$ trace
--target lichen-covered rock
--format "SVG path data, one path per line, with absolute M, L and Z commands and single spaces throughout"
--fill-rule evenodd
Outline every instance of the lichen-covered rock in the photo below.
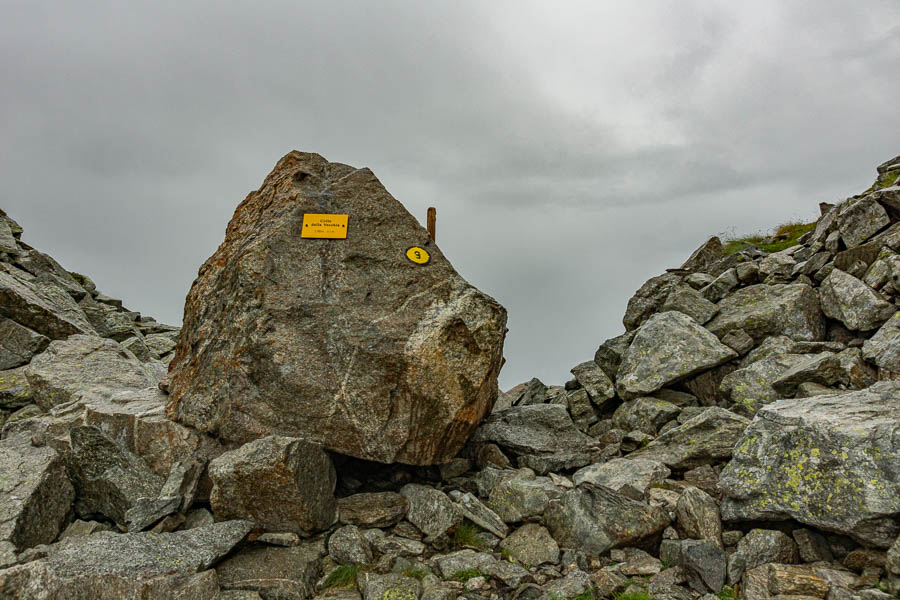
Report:
M 270 531 L 289 531 L 305 535 L 326 529 L 336 521 L 336 502 L 334 496 L 336 474 L 330 458 L 319 444 L 301 439 L 278 436 L 267 436 L 221 455 L 209 463 L 209 475 L 214 483 L 209 502 L 218 519 L 245 518 Z
M 900 372 L 900 313 L 894 313 L 888 321 L 870 338 L 863 345 L 862 352 L 865 359 L 875 363 L 880 368 L 893 372 Z
M 457 490 L 452 490 L 449 494 L 456 505 L 456 509 L 461 516 L 501 539 L 506 537 L 508 533 L 508 528 L 503 520 L 495 512 L 485 505 L 476 497 L 473 494 L 461 492 Z
M 487 505 L 506 523 L 514 523 L 543 514 L 549 505 L 551 500 L 562 498 L 564 491 L 555 485 L 550 478 L 542 477 L 535 477 L 533 472 L 525 471 L 499 482 L 490 490 Z
M 719 365 L 738 356 L 735 352 L 723 344 L 713 335 L 688 316 L 678 312 L 672 311 L 653 315 L 641 326 L 624 355 L 618 371 L 616 385 L 619 395 L 626 400 L 651 393 L 668 385 Z
M 92 535 L 71 537 L 47 547 L 45 557 L 0 572 L 0 597 L 25 598 L 32 600 L 115 600 L 121 598 L 195 598 L 199 600 L 215 600 L 218 589 L 214 577 L 201 586 L 191 577 L 209 568 L 234 548 L 252 530 L 252 524 L 241 521 L 230 521 L 173 533 L 134 533 L 120 534 L 101 532 Z M 198 593 L 203 588 L 209 593 Z M 208 572 L 204 577 L 214 576 Z
M 897 311 L 896 307 L 879 294 L 857 278 L 839 269 L 834 269 L 822 283 L 819 291 L 822 309 L 828 317 L 839 320 L 849 329 L 855 331 L 867 331 L 879 327 Z
M 612 382 L 615 378 L 623 355 L 633 339 L 635 332 L 630 331 L 618 336 L 604 341 L 598 348 L 594 356 L 594 361 Z
M 900 511 L 900 494 L 896 482 L 900 470 L 898 440 L 895 432 L 900 424 L 900 382 L 879 382 L 867 389 L 838 395 L 779 401 L 762 408 L 734 450 L 734 457 L 723 472 L 719 484 L 725 496 L 722 503 L 722 516 L 727 521 L 793 519 L 820 529 L 850 535 L 863 544 L 883 548 L 889 547 L 900 531 L 892 517 Z
M 43 351 L 50 342 L 48 338 L 12 320 L 12 319 L 0 319 L 0 370 L 12 369 L 28 363 L 33 356 Z
M 634 500 L 644 500 L 651 486 L 655 484 L 662 484 L 671 472 L 663 463 L 653 460 L 625 458 L 614 458 L 604 463 L 596 463 L 576 471 L 572 478 L 576 486 L 584 482 L 603 486 Z
M 841 238 L 848 248 L 855 248 L 867 240 L 890 223 L 890 219 L 884 208 L 874 199 L 870 195 L 862 198 L 851 200 L 839 206 L 837 220 Z
M 665 302 L 661 308 L 661 311 L 675 311 L 680 312 L 689 316 L 702 325 L 711 319 L 718 310 L 717 306 L 705 298 L 698 292 L 688 285 L 683 284 L 679 284 L 670 291 Z
M 507 319 L 504 308 L 461 278 L 412 215 L 384 189 L 371 171 L 326 161 L 320 155 L 292 152 L 282 158 L 257 192 L 253 192 L 239 205 L 227 229 L 224 243 L 203 266 L 186 300 L 184 323 L 171 367 L 170 414 L 178 420 L 229 441 L 242 442 L 272 433 L 309 439 L 339 453 L 387 463 L 433 464 L 452 459 L 495 402 Z M 348 213 L 347 239 L 310 239 L 300 237 L 305 213 Z M 406 258 L 411 246 L 427 247 L 431 261 L 419 265 Z
M 644 396 L 625 402 L 617 408 L 612 418 L 613 426 L 624 431 L 632 431 L 637 430 L 655 436 L 663 425 L 675 419 L 681 411 L 679 407 L 669 402 L 655 398 Z
M 500 542 L 499 548 L 521 563 L 528 566 L 536 566 L 546 563 L 555 564 L 559 559 L 559 547 L 546 528 L 536 523 L 526 523 L 517 529 L 506 538 Z
M 595 361 L 587 361 L 572 368 L 571 372 L 587 393 L 590 399 L 598 408 L 603 409 L 607 404 L 611 400 L 615 397 L 615 385 Z
M 360 573 L 357 581 L 363 600 L 419 600 L 422 594 L 422 584 L 418 579 L 399 574 Z
M 599 416 L 597 411 L 590 399 L 588 393 L 585 389 L 582 388 L 566 392 L 566 405 L 573 422 L 580 431 L 587 432 L 591 426 L 599 420 Z
M 102 515 L 122 526 L 128 523 L 127 513 L 140 499 L 157 497 L 165 481 L 157 475 L 138 457 L 120 446 L 94 426 L 77 426 L 70 429 L 71 451 L 66 458 L 67 467 L 77 495 L 75 509 L 80 516 Z
M 0 443 L 0 542 L 11 542 L 18 551 L 41 544 L 47 544 L 55 540 L 69 512 L 74 496 L 74 490 L 67 476 L 64 464 L 57 452 L 48 447 L 33 447 L 29 435 L 7 436 Z
M 479 552 L 469 549 L 465 549 L 445 555 L 433 557 L 433 560 L 440 574 L 446 579 L 450 579 L 460 572 L 469 572 L 476 571 L 488 576 L 501 580 L 505 585 L 515 588 L 529 576 L 528 571 L 519 565 L 494 558 L 491 554 L 484 552 Z
M 328 548 L 329 556 L 336 562 L 340 564 L 370 564 L 373 560 L 373 553 L 370 545 L 356 525 L 346 525 L 335 530 L 328 539 Z
M 449 529 L 462 521 L 462 517 L 454 504 L 445 493 L 430 487 L 419 484 L 408 484 L 399 491 L 409 501 L 409 509 L 407 515 L 407 519 L 427 536 L 431 538 L 435 538 L 443 534 Z
M 811 286 L 804 284 L 779 284 L 775 285 L 757 284 L 738 290 L 724 298 L 719 304 L 719 313 L 707 324 L 707 328 L 717 336 L 721 337 L 735 329 L 742 329 L 759 343 L 767 336 L 784 335 L 795 340 L 820 340 L 824 338 L 825 326 L 816 291 Z
M 671 273 L 667 273 L 648 280 L 638 289 L 633 297 L 629 299 L 623 321 L 626 331 L 630 332 L 636 329 L 645 321 L 658 311 L 675 285 L 680 282 L 681 277 Z
M 635 546 L 661 532 L 671 521 L 662 509 L 631 500 L 607 488 L 585 482 L 566 493 L 562 500 L 551 503 L 544 515 L 544 522 L 553 537 L 561 547 L 579 549 L 591 556 L 599 556 L 614 547 Z
M 707 464 L 715 464 L 729 459 L 736 441 L 741 437 L 750 420 L 723 409 L 716 407 L 710 407 L 677 427 L 664 433 L 644 447 L 628 455 L 633 459 L 637 458 L 655 460 L 661 462 L 670 468 L 684 470 Z
M 733 412 L 744 415 L 753 416 L 763 406 L 783 397 L 773 386 L 774 382 L 783 374 L 807 359 L 802 355 L 783 353 L 779 353 L 758 360 L 725 376 L 722 380 L 719 389 L 722 395 L 731 402 Z
M 84 398 L 91 400 L 106 398 L 121 390 L 138 390 L 154 386 L 158 383 L 159 379 L 154 372 L 148 369 L 131 353 L 112 340 L 86 335 L 74 335 L 65 340 L 58 340 L 51 343 L 45 352 L 35 356 L 25 371 L 37 404 L 46 410 L 63 403 Z
M 96 333 L 81 310 L 70 295 L 56 285 L 48 282 L 36 280 L 25 272 L 18 276 L 5 272 L 0 272 L 0 314 L 13 320 L 51 339 L 64 339 L 70 335 L 81 333 L 95 335 Z
M 840 381 L 844 377 L 844 373 L 840 358 L 832 352 L 824 352 L 814 355 L 808 355 L 802 360 L 784 372 L 772 383 L 772 387 L 784 397 L 792 396 L 801 383 L 816 383 L 822 385 L 832 385 Z

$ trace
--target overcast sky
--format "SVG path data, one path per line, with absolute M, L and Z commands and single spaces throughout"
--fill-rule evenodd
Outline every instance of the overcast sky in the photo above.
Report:
M 129 308 L 180 325 L 184 299 L 201 263 L 214 251 L 236 206 L 290 149 L 318 152 L 330 160 L 372 168 L 391 193 L 424 223 L 427 206 L 438 208 L 438 244 L 465 278 L 500 301 L 510 311 L 502 389 L 534 376 L 558 385 L 607 338 L 620 334 L 626 301 L 646 279 L 680 263 L 711 234 L 756 232 L 791 219 L 813 220 L 820 201 L 836 201 L 869 187 L 877 164 L 900 153 L 900 4 L 897 0 L 617 1 L 556 2 L 498 1 L 313 2 L 69 1 L 0 1 L 0 205 L 25 228 L 25 241 L 95 280 L 105 293 L 123 298 Z

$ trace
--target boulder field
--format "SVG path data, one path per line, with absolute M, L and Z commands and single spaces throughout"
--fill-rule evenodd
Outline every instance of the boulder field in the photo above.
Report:
M 875 186 L 839 204 L 821 204 L 821 216 L 793 245 L 778 236 L 755 244 L 707 240 L 682 264 L 648 280 L 627 303 L 622 332 L 572 368 L 572 378 L 559 387 L 533 379 L 504 392 L 496 390 L 506 324 L 504 308 L 462 280 L 427 234 L 369 171 L 329 162 L 318 155 L 291 152 L 238 208 L 218 251 L 205 263 L 187 297 L 183 329 L 164 325 L 101 293 L 88 277 L 70 271 L 23 241 L 23 228 L 0 210 L 0 598 L 93 600 L 120 598 L 404 600 L 562 600 L 595 598 L 689 600 L 888 600 L 900 592 L 900 190 L 900 156 L 880 165 Z M 300 234 L 310 214 L 347 215 L 347 237 L 309 238 Z M 412 247 L 428 254 L 425 263 L 406 258 Z

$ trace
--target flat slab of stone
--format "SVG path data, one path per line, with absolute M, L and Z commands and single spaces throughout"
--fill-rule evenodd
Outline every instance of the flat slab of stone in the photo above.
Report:
M 496 413 L 487 418 L 471 437 L 472 442 L 491 442 L 519 454 L 549 454 L 585 450 L 595 443 L 591 438 L 577 429 L 564 404 L 539 404 L 538 405 L 518 406 Z
M 236 209 L 221 246 L 202 268 L 186 299 L 184 323 L 172 363 L 169 413 L 180 422 L 214 434 L 224 441 L 242 443 L 270 433 L 307 439 L 342 454 L 385 463 L 440 464 L 455 456 L 496 400 L 507 314 L 501 305 L 463 280 L 417 220 L 387 191 L 371 171 L 331 162 L 316 154 L 292 152 L 282 158 L 257 191 L 251 193 Z M 348 214 L 346 239 L 303 238 L 304 214 Z M 424 263 L 413 262 L 406 253 L 414 246 L 431 257 Z
M 620 397 L 626 400 L 646 395 L 681 380 L 719 365 L 738 356 L 733 350 L 723 344 L 713 335 L 688 316 L 676 311 L 654 314 L 641 326 L 623 357 L 617 375 L 616 387 Z
M 56 285 L 15 276 L 5 272 L 0 272 L 0 305 L 3 315 L 51 339 L 64 339 L 70 335 L 81 333 L 95 335 L 96 333 L 81 310 L 70 295 Z
M 0 596 L 41 600 L 54 600 L 62 598 L 93 598 L 102 599 L 145 597 L 175 597 L 152 595 L 156 592 L 167 594 L 173 591 L 181 592 L 192 576 L 209 568 L 234 548 L 252 530 L 252 524 L 244 521 L 230 521 L 173 533 L 134 533 L 120 534 L 101 532 L 86 536 L 71 537 L 47 547 L 47 557 L 0 571 Z M 196 594 L 184 596 L 203 600 L 216 597 Z
M 781 284 L 773 285 L 759 284 L 740 289 L 722 299 L 719 303 L 719 313 L 706 325 L 707 329 L 720 338 L 732 330 L 742 329 L 758 343 L 768 336 L 783 335 L 795 340 L 816 341 L 824 339 L 825 331 L 825 323 L 820 307 L 817 293 L 811 286 L 804 284 Z
M 223 590 L 241 590 L 257 592 L 267 598 L 312 598 L 315 592 L 315 583 L 321 575 L 321 558 L 324 554 L 323 543 L 305 543 L 294 547 L 258 547 L 246 548 L 227 558 L 216 567 L 219 583 Z
M 879 382 L 867 389 L 838 395 L 779 401 L 762 408 L 735 447 L 734 456 L 723 472 L 719 484 L 724 494 L 721 516 L 729 521 L 793 519 L 822 530 L 846 534 L 869 546 L 887 548 L 896 538 L 900 530 L 893 518 L 900 510 L 900 491 L 896 484 L 900 463 L 900 438 L 895 434 L 900 426 L 900 382 Z

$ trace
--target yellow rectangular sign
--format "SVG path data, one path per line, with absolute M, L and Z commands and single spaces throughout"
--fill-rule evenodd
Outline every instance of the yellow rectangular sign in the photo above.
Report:
M 302 238 L 316 238 L 343 239 L 347 238 L 348 214 L 320 214 L 304 213 L 301 235 Z

